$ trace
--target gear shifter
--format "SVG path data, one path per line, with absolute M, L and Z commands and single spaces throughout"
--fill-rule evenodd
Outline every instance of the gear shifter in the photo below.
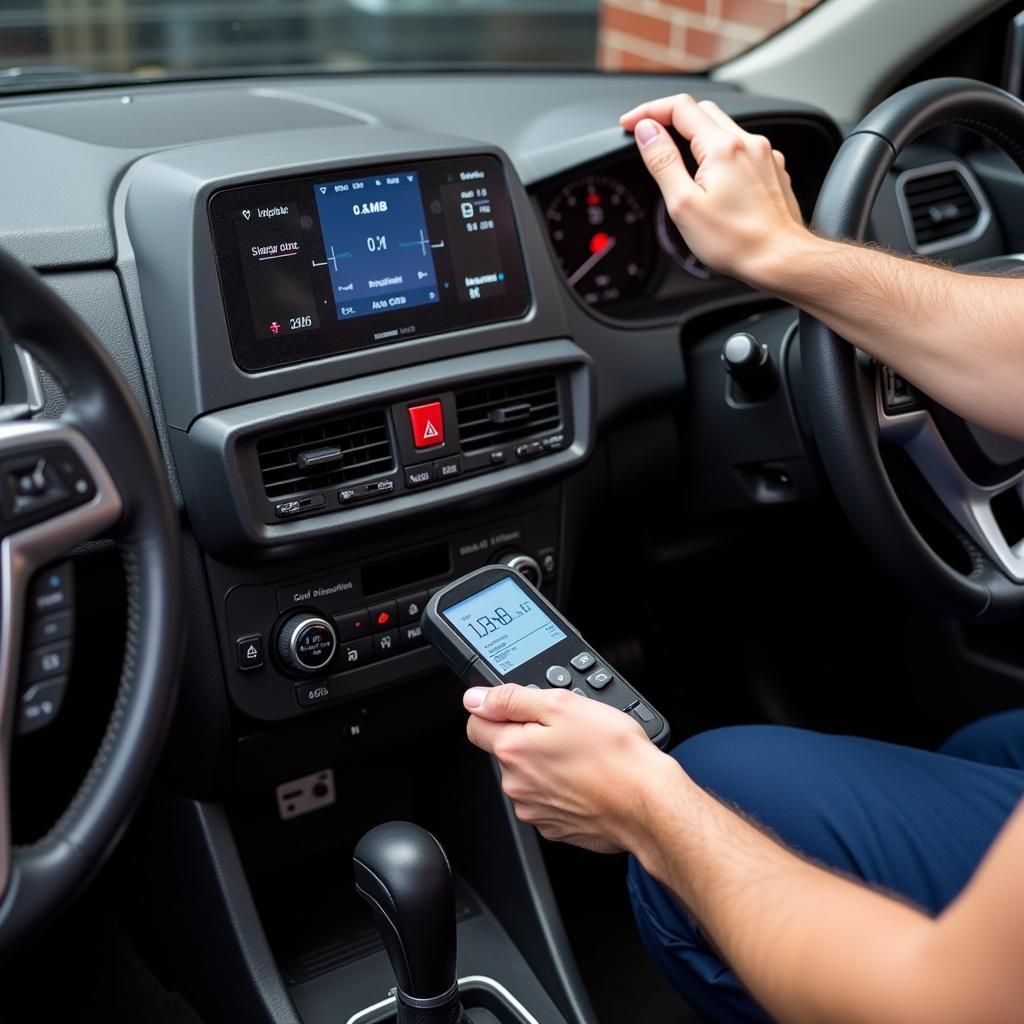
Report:
M 357 893 L 370 904 L 397 980 L 398 1024 L 471 1024 L 461 1005 L 456 976 L 456 938 L 454 890 L 451 868 L 443 848 L 432 834 L 409 822 L 392 822 L 378 826 L 366 833 L 356 847 L 353 857 Z

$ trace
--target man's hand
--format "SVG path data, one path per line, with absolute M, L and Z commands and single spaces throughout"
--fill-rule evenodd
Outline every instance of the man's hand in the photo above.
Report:
M 666 773 L 680 773 L 677 765 L 650 742 L 640 725 L 617 709 L 563 690 L 538 690 L 510 684 L 492 689 L 472 688 L 464 696 L 464 705 L 471 714 L 466 728 L 470 741 L 495 756 L 502 770 L 502 789 L 514 803 L 518 819 L 536 826 L 543 836 L 605 854 L 635 847 L 644 824 L 645 793 Z
M 684 94 L 648 102 L 623 115 L 620 122 L 625 129 L 633 132 L 647 167 L 662 192 L 668 213 L 697 257 L 712 268 L 758 286 L 770 288 L 773 264 L 785 254 L 788 241 L 807 234 L 782 154 L 773 150 L 768 138 L 746 132 L 711 101 L 696 102 L 690 95 Z M 688 143 L 699 168 L 692 178 L 672 137 L 663 127 L 671 124 Z

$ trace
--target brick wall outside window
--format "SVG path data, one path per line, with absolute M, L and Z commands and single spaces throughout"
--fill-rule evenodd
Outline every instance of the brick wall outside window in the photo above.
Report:
M 598 52 L 598 65 L 607 70 L 670 71 L 698 71 L 718 63 L 749 48 L 814 6 L 817 0 L 601 0 Z

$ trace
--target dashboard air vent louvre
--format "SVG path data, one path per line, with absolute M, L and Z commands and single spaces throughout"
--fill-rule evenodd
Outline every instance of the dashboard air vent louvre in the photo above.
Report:
M 456 410 L 460 443 L 464 452 L 471 452 L 496 445 L 506 444 L 539 432 L 557 430 L 561 425 L 561 412 L 557 381 L 554 373 L 509 379 L 456 392 Z
M 908 233 L 916 251 L 925 254 L 968 243 L 981 235 L 987 226 L 988 212 L 978 191 L 966 173 L 966 169 L 954 162 L 904 172 L 899 181 L 899 195 Z
M 258 441 L 257 452 L 265 492 L 268 498 L 277 499 L 323 490 L 365 477 L 379 476 L 395 469 L 390 436 L 384 409 L 378 409 L 323 421 L 265 436 Z M 324 452 L 337 451 L 337 457 L 324 462 Z

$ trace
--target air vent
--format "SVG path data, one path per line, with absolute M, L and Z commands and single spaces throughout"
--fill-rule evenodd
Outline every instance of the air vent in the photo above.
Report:
M 366 477 L 378 476 L 394 469 L 394 460 L 384 409 L 332 419 L 263 437 L 257 447 L 260 469 L 267 498 L 278 499 L 326 489 Z
M 987 228 L 991 214 L 985 200 L 969 170 L 958 162 L 947 162 L 907 171 L 898 179 L 897 193 L 909 237 L 918 253 L 929 254 L 966 244 L 979 238 Z
M 471 452 L 497 445 L 507 444 L 536 433 L 557 430 L 562 424 L 557 382 L 553 373 L 509 380 L 456 392 L 456 409 L 460 442 L 463 452 Z

